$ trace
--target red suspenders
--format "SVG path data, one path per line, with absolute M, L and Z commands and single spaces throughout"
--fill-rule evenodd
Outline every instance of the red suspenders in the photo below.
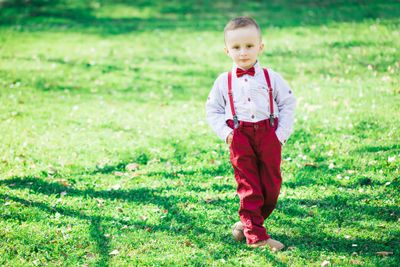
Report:
M 232 93 L 232 76 L 231 72 L 228 72 L 228 92 L 230 104 L 232 114 L 234 123 L 234 127 L 235 129 L 238 128 L 239 124 L 238 120 L 234 107 L 234 105 Z
M 263 68 L 265 78 L 267 83 L 269 94 L 270 112 L 270 116 L 269 118 L 271 127 L 274 127 L 274 115 L 273 104 L 273 96 L 272 92 L 273 92 L 270 81 L 269 75 L 267 69 Z M 234 105 L 232 93 L 232 76 L 231 72 L 228 72 L 228 93 L 230 104 L 231 110 L 233 117 L 234 124 L 234 128 L 238 128 L 239 124 L 237 116 L 234 107 Z
M 270 123 L 271 127 L 274 127 L 274 118 L 273 101 L 273 90 L 271 86 L 270 80 L 268 72 L 266 68 L 263 69 L 265 78 L 267 83 L 269 93 L 270 111 Z

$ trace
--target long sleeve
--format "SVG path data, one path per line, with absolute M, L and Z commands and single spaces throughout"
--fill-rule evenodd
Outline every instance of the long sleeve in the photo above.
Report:
M 222 80 L 226 75 L 221 74 L 216 80 L 208 97 L 206 104 L 206 115 L 207 121 L 213 131 L 217 134 L 219 138 L 226 142 L 226 138 L 233 130 L 227 126 L 225 116 L 226 99 L 224 98 L 222 84 Z
M 294 112 L 296 105 L 296 99 L 291 89 L 285 80 L 277 73 L 275 73 L 275 85 L 272 86 L 276 89 L 276 94 L 275 99 L 278 107 L 279 113 L 279 118 L 278 127 L 276 131 L 276 135 L 282 144 L 285 144 L 288 139 L 293 131 L 294 117 Z
M 240 121 L 255 122 L 268 119 L 270 115 L 269 98 L 264 72 L 258 62 L 254 65 L 255 69 L 255 76 L 246 75 L 239 77 L 236 76 L 236 66 L 234 65 L 232 69 L 232 85 L 233 99 L 235 111 Z M 276 134 L 281 143 L 285 144 L 293 131 L 294 117 L 294 112 L 296 105 L 296 100 L 291 89 L 285 80 L 276 72 L 271 69 L 268 69 L 273 90 L 274 102 L 274 116 L 279 118 Z M 227 92 L 228 90 L 227 73 L 225 72 L 218 77 L 215 81 L 206 103 L 206 114 L 207 120 L 210 126 L 220 139 L 226 141 L 227 136 L 233 131 L 227 125 L 225 120 L 233 119 Z

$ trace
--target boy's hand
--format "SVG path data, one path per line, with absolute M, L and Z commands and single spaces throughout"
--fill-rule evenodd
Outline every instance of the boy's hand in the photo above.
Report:
M 226 143 L 229 145 L 231 145 L 233 137 L 233 135 L 234 134 L 230 133 L 227 138 Z

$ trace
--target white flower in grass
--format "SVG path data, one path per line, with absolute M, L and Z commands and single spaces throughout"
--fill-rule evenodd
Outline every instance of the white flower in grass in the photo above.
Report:
M 328 167 L 330 169 L 336 168 L 335 167 L 334 163 L 331 162 Z
M 389 164 L 390 163 L 395 161 L 396 156 L 391 156 L 393 157 L 389 156 L 388 159 Z
M 119 184 L 117 184 L 111 187 L 112 190 L 117 190 L 121 189 L 121 185 Z
M 113 251 L 109 253 L 109 255 L 114 256 L 119 254 L 119 251 L 117 250 L 113 250 Z
M 308 159 L 307 158 L 307 156 L 302 154 L 299 154 L 298 157 L 304 160 Z

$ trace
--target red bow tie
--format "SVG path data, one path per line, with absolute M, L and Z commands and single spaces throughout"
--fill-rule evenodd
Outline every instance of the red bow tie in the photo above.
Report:
M 246 74 L 251 75 L 249 76 L 254 76 L 255 72 L 255 71 L 254 67 L 249 68 L 251 69 L 245 70 L 238 68 L 236 69 L 236 73 L 237 77 L 240 77 Z

